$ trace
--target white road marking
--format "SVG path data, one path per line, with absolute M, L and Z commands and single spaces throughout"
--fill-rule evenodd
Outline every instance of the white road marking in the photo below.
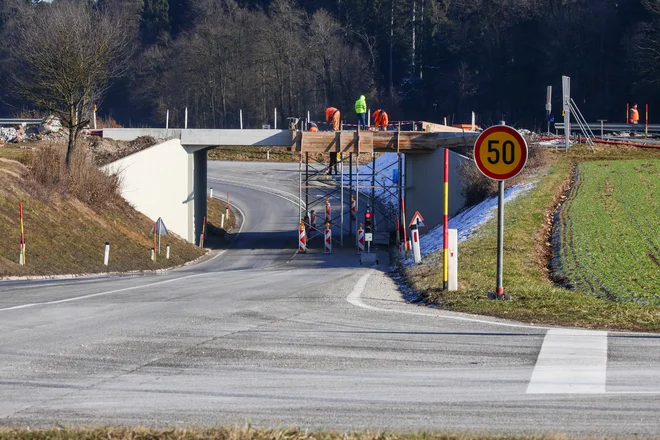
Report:
M 195 274 L 181 277 L 138 286 L 129 287 L 91 294 L 58 300 L 36 303 L 31 303 L 9 307 L 0 309 L 0 312 L 14 310 L 29 308 L 40 306 L 59 304 L 81 300 L 96 297 L 103 296 L 111 294 L 124 292 L 152 287 L 158 285 L 166 284 L 190 278 L 208 275 L 210 273 L 203 273 L 201 274 Z
M 361 300 L 361 295 L 366 285 L 368 279 L 374 271 L 371 268 L 368 273 L 359 279 L 352 292 L 347 296 L 346 300 L 353 305 L 362 308 L 380 312 L 393 313 L 431 317 L 443 319 L 492 325 L 499 326 L 539 330 L 551 329 L 551 327 L 529 325 L 513 323 L 485 320 L 463 316 L 456 316 L 441 314 L 438 310 L 428 309 L 428 313 L 403 310 L 398 310 L 384 309 L 366 304 Z
M 360 278 L 347 298 L 348 302 L 358 307 L 373 310 L 381 310 L 363 303 L 360 297 L 366 286 L 366 283 L 373 273 L 371 270 L 364 275 Z
M 527 388 L 527 394 L 598 394 L 606 392 L 606 377 L 608 342 L 608 333 L 603 331 L 595 331 L 568 329 L 552 329 L 547 332 L 530 381 Z

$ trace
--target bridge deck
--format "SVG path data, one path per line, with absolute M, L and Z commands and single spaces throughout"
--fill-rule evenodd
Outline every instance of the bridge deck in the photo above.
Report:
M 300 152 L 389 152 L 420 153 L 429 152 L 437 148 L 461 148 L 472 146 L 479 133 L 467 132 L 445 132 L 397 131 L 375 132 L 369 131 L 305 132 L 285 130 L 253 129 L 242 130 L 230 129 L 103 129 L 103 136 L 118 140 L 132 140 L 140 136 L 148 135 L 160 139 L 180 138 L 182 145 L 191 151 L 218 146 L 284 146 Z

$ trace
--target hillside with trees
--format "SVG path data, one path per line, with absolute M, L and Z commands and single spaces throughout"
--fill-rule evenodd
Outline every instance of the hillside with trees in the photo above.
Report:
M 188 106 L 190 126 L 235 128 L 242 109 L 246 126 L 257 127 L 272 121 L 275 106 L 282 121 L 288 116 L 303 116 L 311 110 L 313 119 L 321 119 L 323 108 L 332 104 L 352 116 L 353 101 L 364 93 L 371 108 L 385 107 L 393 119 L 465 120 L 474 109 L 484 125 L 503 119 L 510 123 L 535 128 L 544 127 L 545 86 L 555 86 L 554 107 L 558 117 L 560 75 L 571 75 L 573 97 L 589 120 L 623 121 L 626 102 L 650 103 L 652 111 L 660 95 L 660 0 L 360 0 L 324 2 L 311 0 L 95 0 L 87 5 L 130 40 L 120 75 L 110 79 L 104 98 L 96 97 L 102 115 L 111 116 L 125 126 L 163 125 L 167 108 L 173 126 L 183 125 L 183 109 Z M 36 105 L 16 92 L 16 78 L 26 78 L 27 49 L 19 39 L 23 28 L 55 17 L 63 3 L 82 3 L 88 0 L 55 0 L 51 3 L 22 0 L 0 1 L 0 116 L 11 116 Z M 40 50 L 38 31 L 31 45 Z

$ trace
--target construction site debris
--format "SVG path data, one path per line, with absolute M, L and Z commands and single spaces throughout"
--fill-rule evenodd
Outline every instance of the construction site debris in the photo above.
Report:
M 45 118 L 41 123 L 38 128 L 38 133 L 43 135 L 53 133 L 57 133 L 61 130 L 62 126 L 60 119 L 56 116 L 52 115 Z

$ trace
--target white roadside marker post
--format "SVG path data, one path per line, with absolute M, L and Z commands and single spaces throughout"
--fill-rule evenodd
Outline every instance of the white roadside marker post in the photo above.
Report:
M 449 255 L 448 262 L 448 291 L 458 291 L 458 265 L 457 263 L 458 259 L 457 252 L 458 254 L 457 239 L 457 229 L 448 229 L 448 251 Z
M 108 267 L 109 261 L 110 247 L 110 243 L 108 242 L 105 243 L 104 261 L 104 265 Z
M 410 227 L 412 235 L 412 244 L 414 260 L 415 264 L 421 263 L 421 252 L 419 240 L 419 232 L 417 224 L 414 224 Z
M 169 260 L 170 256 L 170 244 L 167 244 L 166 247 L 166 259 Z

